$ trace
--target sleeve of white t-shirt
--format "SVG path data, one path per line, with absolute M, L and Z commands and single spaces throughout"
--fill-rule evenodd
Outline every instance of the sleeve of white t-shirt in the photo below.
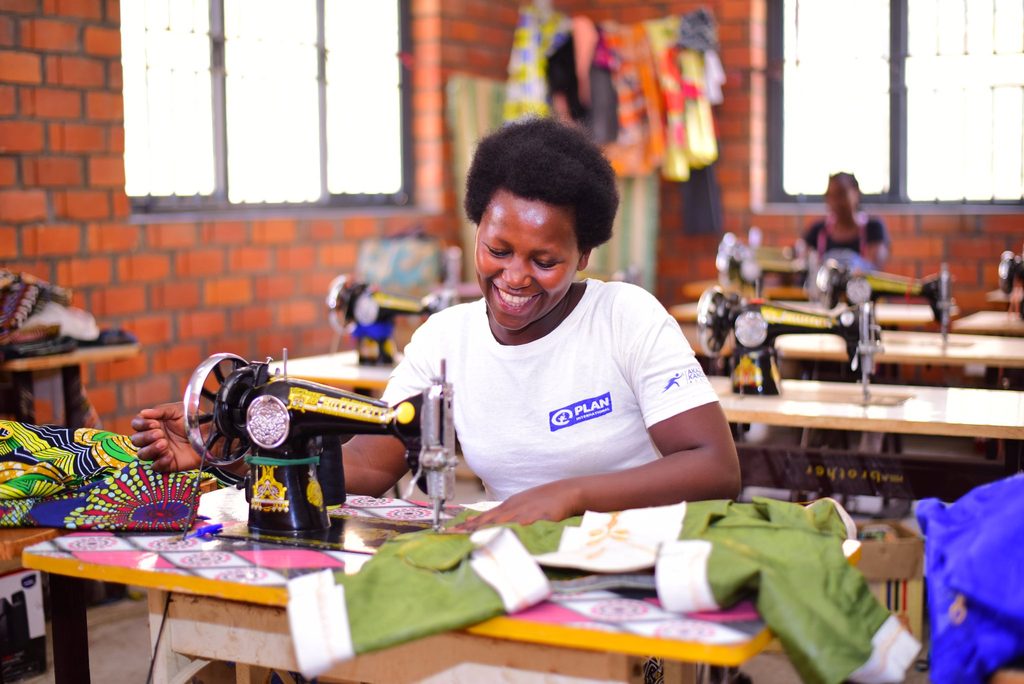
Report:
M 630 288 L 624 301 L 616 302 L 615 311 L 626 352 L 624 368 L 635 393 L 647 427 L 683 412 L 719 400 L 678 323 L 654 296 L 639 288 Z
M 404 350 L 402 359 L 393 371 L 381 398 L 385 402 L 392 405 L 420 392 L 431 384 L 432 379 L 439 375 L 438 359 L 442 356 L 439 347 L 441 338 L 440 334 L 445 326 L 443 311 L 434 314 L 415 330 Z

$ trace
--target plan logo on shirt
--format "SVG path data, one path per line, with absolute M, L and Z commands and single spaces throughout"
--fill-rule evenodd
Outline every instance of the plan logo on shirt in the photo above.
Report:
M 549 412 L 549 425 L 552 432 L 611 413 L 613 409 L 609 391 L 604 394 L 596 397 L 585 399 L 562 408 Z

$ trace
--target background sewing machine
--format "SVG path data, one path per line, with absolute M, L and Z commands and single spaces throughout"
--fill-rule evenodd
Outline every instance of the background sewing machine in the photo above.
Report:
M 1007 295 L 1012 295 L 1015 287 L 1024 287 L 1024 256 L 1015 254 L 1008 250 L 1002 253 L 998 267 L 999 287 L 1002 292 Z M 1017 305 L 1021 319 L 1024 319 L 1024 298 L 1021 298 Z M 1011 307 L 1014 301 L 1011 296 Z
M 875 371 L 874 356 L 881 351 L 880 327 L 875 321 L 872 302 L 867 301 L 854 308 L 845 307 L 835 313 L 818 313 L 805 309 L 761 301 L 747 302 L 740 296 L 715 287 L 706 291 L 699 300 L 697 317 L 698 335 L 702 347 L 707 356 L 718 357 L 725 345 L 730 332 L 736 341 L 732 353 L 731 379 L 733 392 L 741 394 L 775 395 L 780 393 L 780 378 L 774 341 L 779 335 L 821 333 L 836 334 L 845 341 L 852 370 L 860 370 L 864 403 L 868 402 L 870 375 Z
M 875 271 L 863 272 L 853 270 L 833 259 L 827 259 L 819 268 L 812 284 L 818 295 L 817 300 L 830 309 L 842 301 L 855 305 L 885 297 L 919 297 L 927 299 L 935 320 L 940 323 L 940 329 L 944 339 L 948 336 L 951 316 L 954 304 L 952 294 L 952 278 L 947 263 L 941 264 L 939 273 L 920 279 Z
M 798 284 L 803 282 L 807 268 L 805 260 L 797 256 L 791 247 L 767 247 L 745 243 L 733 233 L 726 232 L 719 244 L 715 262 L 719 277 L 719 284 L 724 288 L 736 288 L 759 296 L 766 275 L 777 275 L 784 279 L 792 280 Z
M 360 264 L 356 274 L 341 274 L 330 283 L 326 300 L 329 324 L 335 333 L 331 353 L 339 350 L 341 339 L 349 333 L 355 338 L 359 362 L 363 365 L 390 365 L 395 362 L 398 349 L 395 336 L 397 318 L 428 315 L 452 305 L 467 293 L 467 286 L 459 281 L 463 250 L 454 245 L 443 249 L 433 243 L 414 238 L 387 243 L 402 246 L 413 245 L 420 249 L 428 249 L 429 258 L 406 259 L 390 254 L 390 249 L 370 244 L 360 252 Z M 444 274 L 440 284 L 418 283 L 419 287 L 413 287 L 401 277 L 411 267 L 425 272 L 410 279 L 416 281 L 427 272 Z M 373 257 L 381 257 L 379 264 Z M 480 290 L 474 285 L 477 296 Z
M 350 333 L 356 341 L 359 363 L 370 365 L 389 365 L 395 362 L 397 348 L 394 338 L 396 316 L 419 316 L 427 315 L 448 307 L 456 300 L 456 290 L 446 288 L 419 298 L 384 292 L 349 275 L 340 275 L 332 281 L 326 300 L 330 325 L 338 336 Z
M 187 386 L 184 398 L 188 438 L 205 465 L 226 466 L 243 459 L 251 466 L 245 482 L 249 530 L 260 536 L 323 538 L 332 526 L 325 507 L 345 502 L 345 486 L 340 444 L 346 436 L 361 434 L 393 435 L 405 445 L 407 463 L 416 481 L 430 496 L 435 529 L 440 525 L 442 507 L 454 496 L 454 475 L 457 462 L 452 407 L 452 386 L 441 375 L 423 392 L 391 406 L 376 399 L 288 376 L 286 358 L 283 374 L 270 374 L 270 362 L 250 363 L 232 354 L 215 354 L 196 368 Z

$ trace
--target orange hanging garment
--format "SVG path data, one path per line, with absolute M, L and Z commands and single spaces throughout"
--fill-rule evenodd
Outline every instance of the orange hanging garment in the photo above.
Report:
M 684 117 L 686 132 L 686 156 L 691 168 L 703 168 L 717 160 L 718 150 L 710 103 L 706 93 L 704 56 L 701 51 L 690 49 L 679 49 L 679 63 L 683 86 L 684 108 Z
M 676 45 L 680 21 L 678 17 L 669 17 L 661 19 L 644 22 L 654 60 L 656 73 L 661 87 L 665 109 L 666 131 L 666 147 L 662 170 L 663 177 L 669 180 L 684 181 L 689 180 L 690 166 L 687 157 L 687 138 L 683 82 L 679 67 L 678 52 Z

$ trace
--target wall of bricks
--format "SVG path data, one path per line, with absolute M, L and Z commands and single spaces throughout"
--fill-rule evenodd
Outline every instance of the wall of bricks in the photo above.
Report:
M 457 225 L 444 120 L 443 84 L 453 70 L 501 78 L 506 65 L 517 12 L 512 2 L 412 0 L 414 140 L 416 208 L 359 212 L 267 216 L 258 220 L 132 221 L 124 187 L 119 11 L 117 0 L 0 0 L 0 265 L 74 288 L 74 304 L 93 313 L 102 328 L 125 328 L 138 336 L 144 351 L 135 359 L 97 365 L 86 372 L 87 391 L 107 428 L 125 432 L 138 408 L 180 398 L 191 372 L 207 355 L 226 350 L 248 358 L 280 357 L 285 346 L 291 356 L 325 353 L 332 340 L 323 303 L 331 279 L 354 268 L 359 241 L 419 226 L 446 241 L 455 240 Z M 48 418 L 42 406 L 37 419 Z
M 322 302 L 331 278 L 354 267 L 359 241 L 420 225 L 444 240 L 454 240 L 458 230 L 449 138 L 444 119 L 444 83 L 455 71 L 503 80 L 519 3 L 512 0 L 412 0 L 415 208 L 367 213 L 287 214 L 242 220 L 224 219 L 140 223 L 132 220 L 124 190 L 119 14 L 118 0 L 0 0 L 0 263 L 75 289 L 75 304 L 93 312 L 101 327 L 129 329 L 143 342 L 143 353 L 136 359 L 97 366 L 87 372 L 87 386 L 107 428 L 124 431 L 138 407 L 179 398 L 192 369 L 209 354 L 227 350 L 248 358 L 279 357 L 283 346 L 294 356 L 326 352 L 332 338 Z M 822 207 L 806 207 L 780 212 L 764 203 L 765 0 L 716 0 L 709 2 L 646 2 L 630 0 L 563 0 L 554 4 L 562 11 L 630 23 L 709 6 L 719 21 L 722 58 L 728 75 L 724 102 L 715 112 L 722 150 L 717 173 L 723 189 L 726 229 L 743 234 L 752 224 L 763 228 L 768 244 L 788 244 Z M 994 262 L 1002 248 L 1020 248 L 1024 225 L 1021 214 L 909 213 L 881 212 L 894 236 L 892 271 L 925 276 L 945 257 L 953 263 L 957 298 L 966 310 L 984 306 L 984 292 L 995 287 Z M 658 294 L 666 304 L 677 301 L 683 283 L 714 277 L 712 258 L 718 236 L 689 237 L 683 227 L 680 186 L 663 183 Z

